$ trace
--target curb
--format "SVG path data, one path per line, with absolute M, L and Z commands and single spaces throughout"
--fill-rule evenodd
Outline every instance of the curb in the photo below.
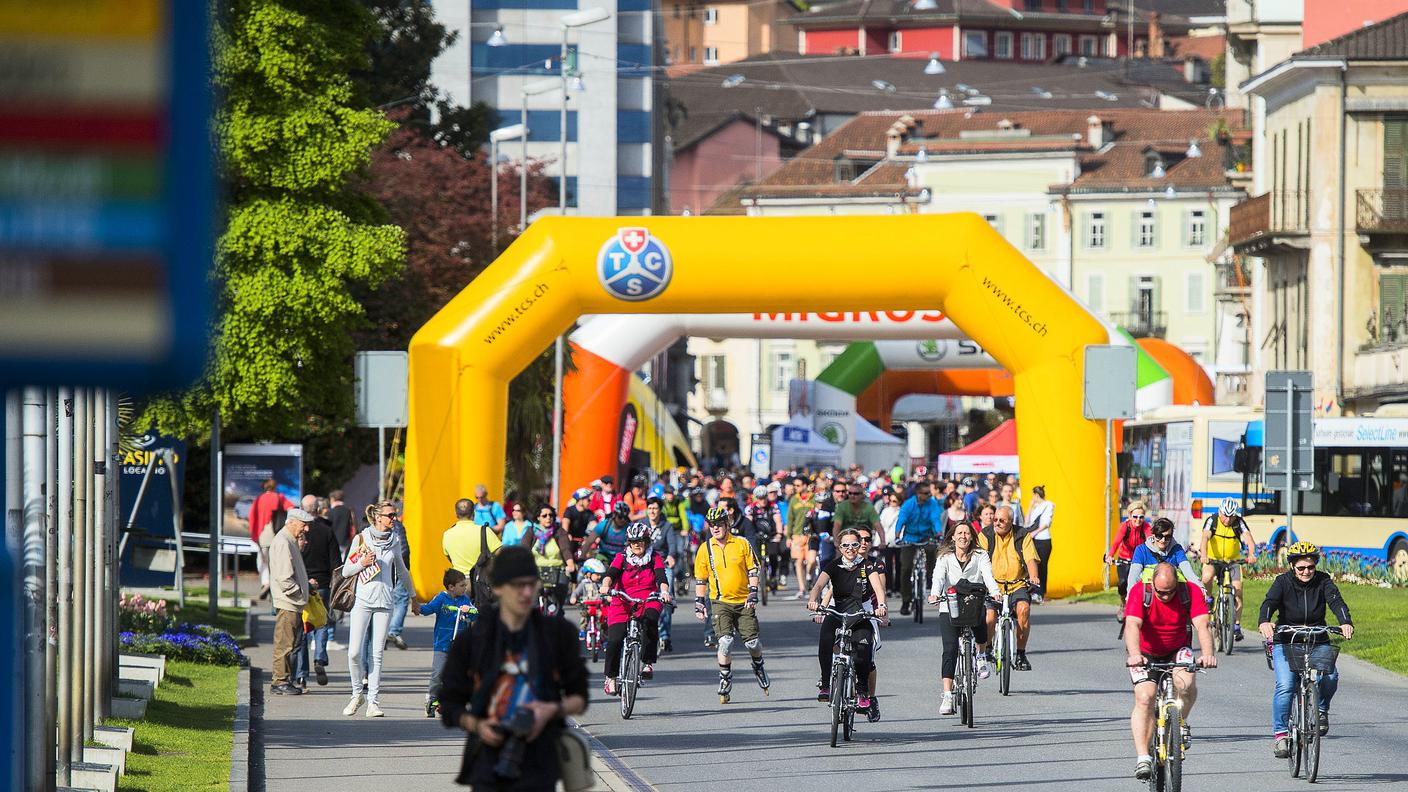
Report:
M 252 678 L 249 666 L 240 667 L 237 679 L 237 696 L 233 728 L 233 739 L 230 758 L 229 792 L 249 792 L 250 740 L 250 701 Z
M 656 792 L 656 788 L 630 768 L 593 734 L 573 721 L 571 725 L 579 729 L 588 739 L 594 754 L 602 766 L 593 767 L 600 783 L 597 785 L 613 792 Z

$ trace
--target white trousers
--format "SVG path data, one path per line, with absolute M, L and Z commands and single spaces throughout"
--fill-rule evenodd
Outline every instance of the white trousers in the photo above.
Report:
M 384 648 L 391 614 L 390 608 L 370 608 L 357 603 L 350 614 L 350 634 L 348 642 L 348 665 L 353 697 L 363 691 L 363 654 L 368 630 L 371 630 L 371 659 L 366 692 L 370 703 L 378 705 Z

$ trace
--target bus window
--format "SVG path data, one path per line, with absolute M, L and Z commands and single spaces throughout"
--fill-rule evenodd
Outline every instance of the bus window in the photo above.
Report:
M 1329 454 L 1328 479 L 1323 514 L 1330 516 L 1345 516 L 1362 515 L 1364 503 L 1363 457 L 1361 453 L 1333 452 Z
M 1365 497 L 1366 515 L 1378 517 L 1390 515 L 1390 500 L 1391 490 L 1387 475 L 1387 459 L 1388 453 L 1386 449 L 1371 449 L 1366 452 L 1365 463 Z
M 1408 451 L 1402 450 L 1391 450 L 1392 488 L 1390 499 L 1390 510 L 1389 515 L 1395 517 L 1403 517 L 1408 516 Z

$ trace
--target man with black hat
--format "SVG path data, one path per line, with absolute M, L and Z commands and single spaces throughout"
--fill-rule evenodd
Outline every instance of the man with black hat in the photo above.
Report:
M 555 788 L 560 774 L 557 745 L 566 717 L 586 711 L 588 693 L 588 671 L 579 649 L 577 628 L 559 616 L 546 616 L 535 608 L 539 584 L 538 570 L 530 550 L 520 546 L 506 546 L 496 554 L 490 566 L 490 579 L 498 602 L 481 612 L 477 621 L 454 641 L 447 656 L 441 700 L 443 723 L 450 728 L 462 728 L 470 734 L 457 782 L 479 790 L 542 790 Z

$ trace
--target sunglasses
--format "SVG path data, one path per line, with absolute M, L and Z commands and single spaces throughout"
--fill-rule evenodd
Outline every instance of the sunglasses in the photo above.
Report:
M 547 518 L 551 518 L 553 515 L 549 512 L 543 512 L 538 515 L 539 519 Z
M 861 544 L 868 544 L 872 541 L 870 537 L 866 536 L 861 538 L 860 541 Z
M 861 497 L 863 493 L 860 491 L 852 491 L 848 493 L 850 497 Z
M 1172 538 L 1172 534 L 1154 534 L 1151 538 L 1155 541 L 1162 542 L 1171 541 L 1173 537 Z
M 1316 564 L 1300 564 L 1294 566 L 1293 569 L 1298 572 L 1305 572 L 1314 571 L 1316 568 Z
M 395 512 L 388 512 L 386 513 L 381 513 L 377 516 L 386 518 L 393 519 L 397 516 Z
M 1165 590 L 1157 588 L 1154 588 L 1154 593 L 1161 599 L 1171 599 L 1176 593 L 1176 588 Z
M 840 544 L 840 549 L 857 549 L 861 546 L 859 542 L 844 542 Z

